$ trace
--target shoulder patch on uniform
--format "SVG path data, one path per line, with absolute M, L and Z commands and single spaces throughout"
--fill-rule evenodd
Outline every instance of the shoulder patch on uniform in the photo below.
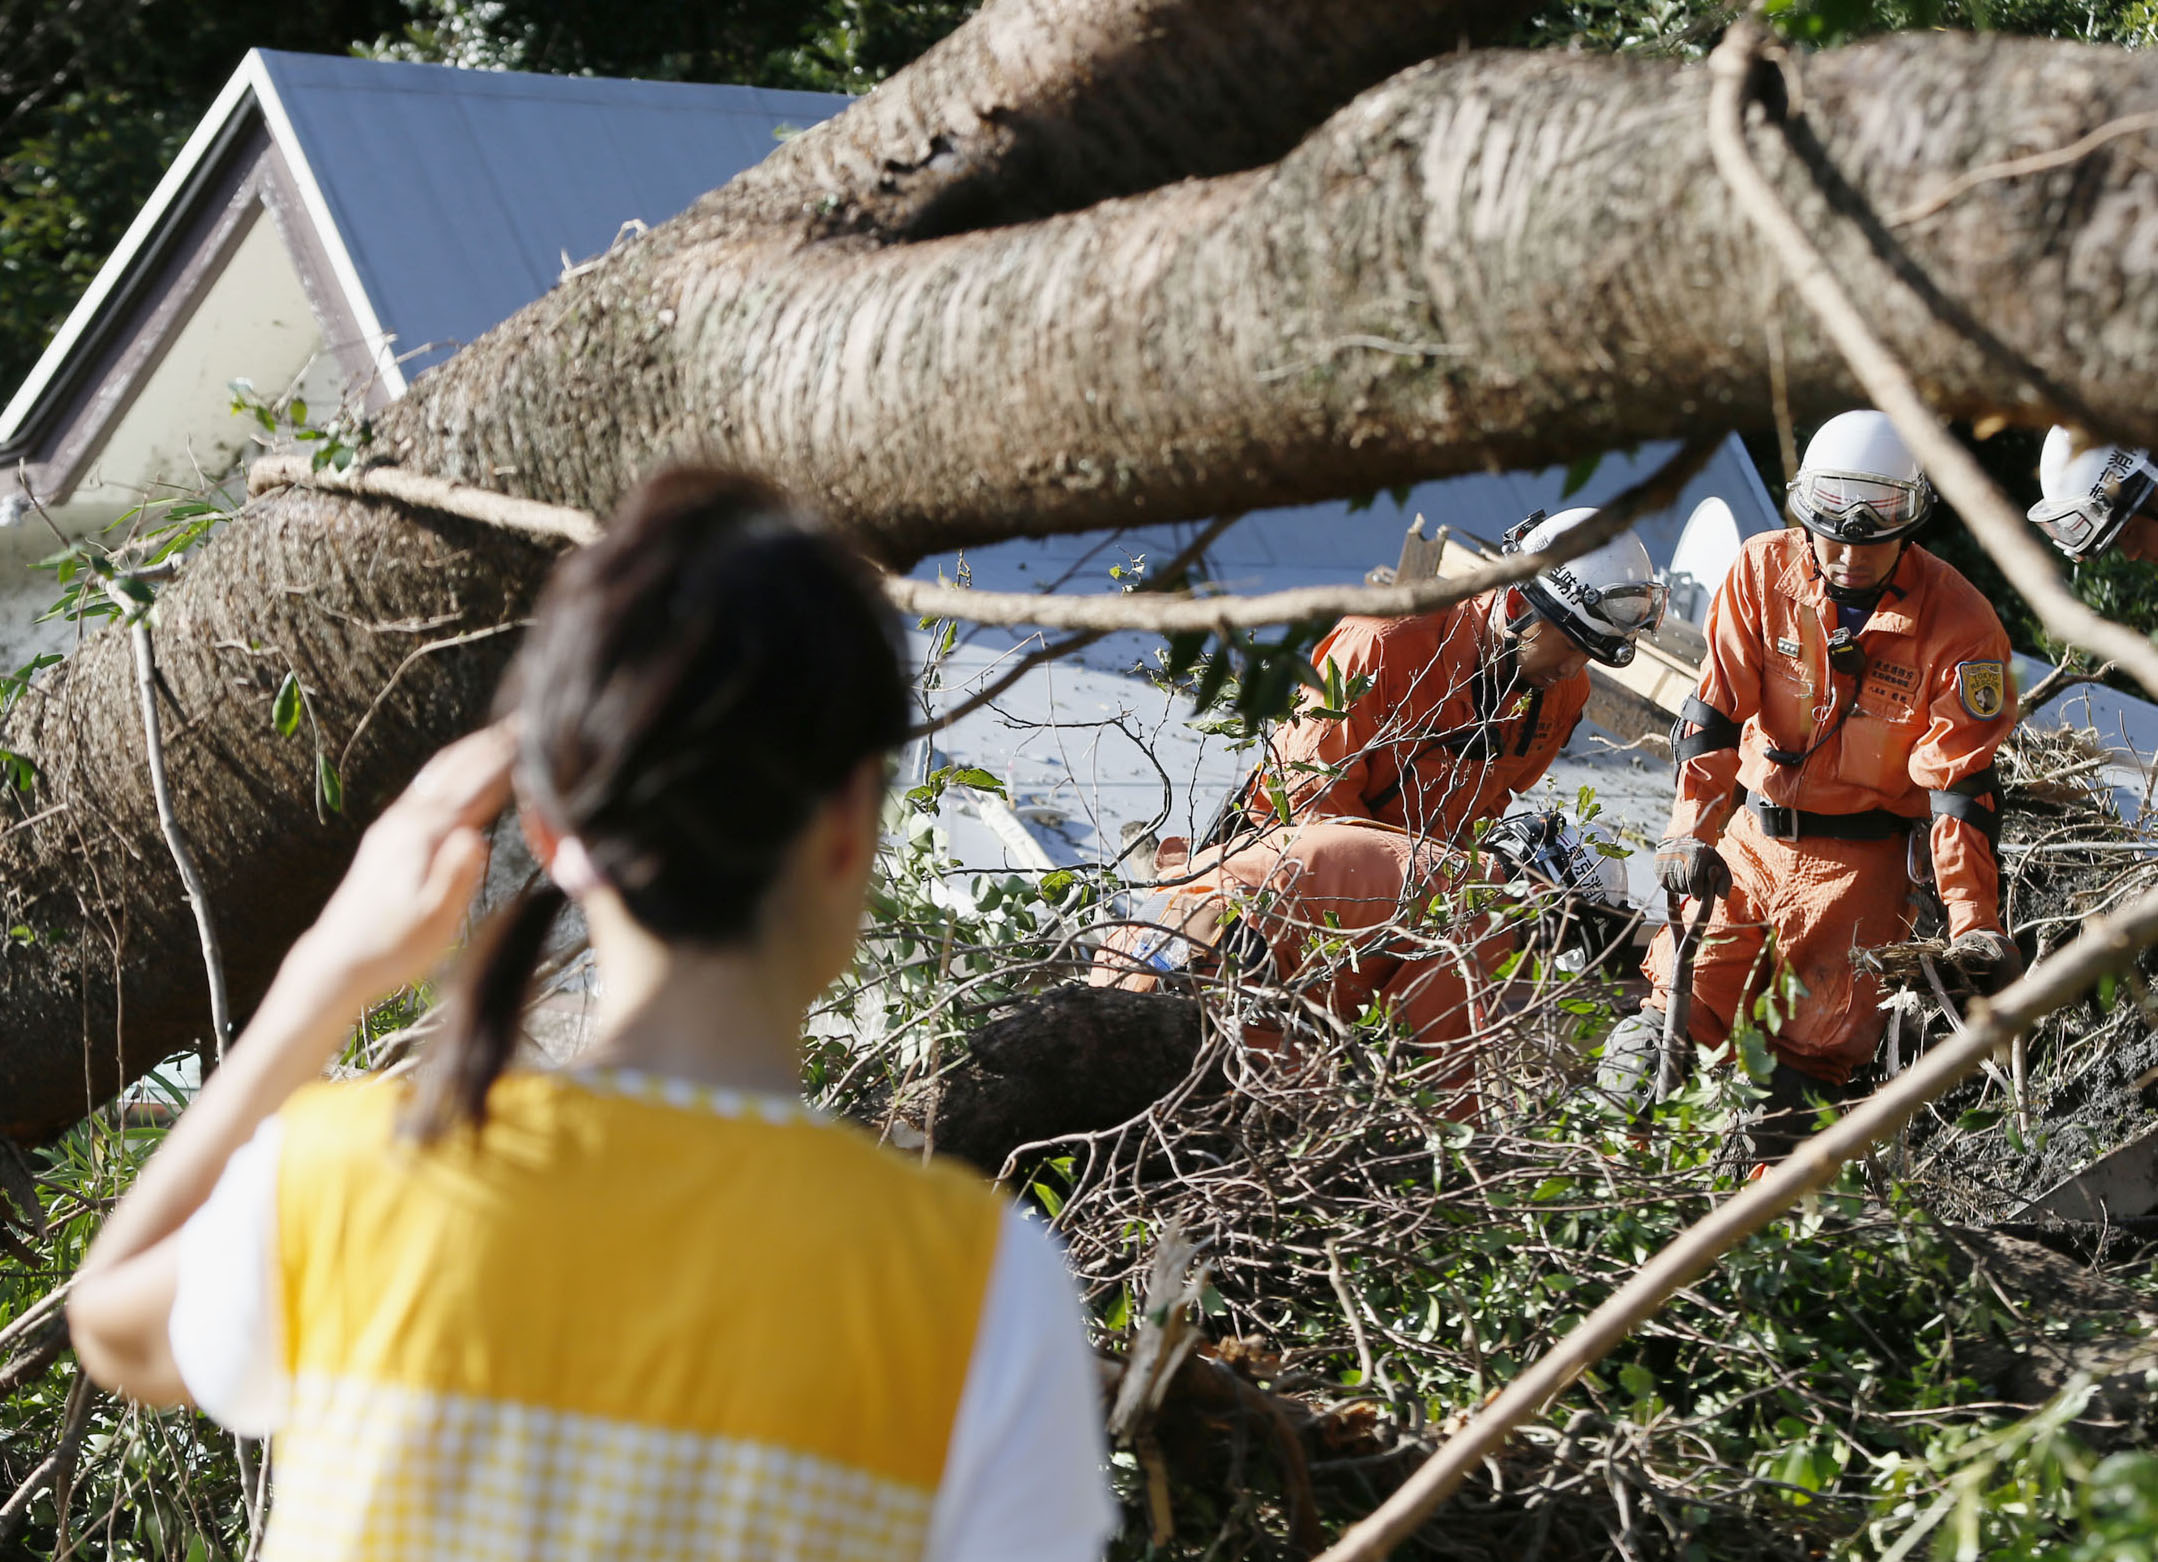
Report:
M 1800 643 L 1797 639 L 1788 637 L 1779 637 L 1776 642 L 1776 650 L 1780 655 L 1796 657 L 1800 652 L 1801 648 Z
M 1999 715 L 2005 707 L 2006 679 L 2005 664 L 1999 660 L 1961 661 L 1956 667 L 1959 696 L 1964 707 L 1972 716 L 1987 721 Z

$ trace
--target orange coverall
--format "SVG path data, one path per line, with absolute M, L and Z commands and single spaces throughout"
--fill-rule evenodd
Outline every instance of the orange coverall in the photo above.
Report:
M 1586 670 L 1545 690 L 1500 685 L 1494 666 L 1501 593 L 1496 591 L 1430 614 L 1396 619 L 1346 617 L 1314 648 L 1313 663 L 1323 675 L 1332 660 L 1345 684 L 1360 674 L 1372 680 L 1372 687 L 1337 720 L 1301 712 L 1276 736 L 1268 770 L 1287 792 L 1293 817 L 1326 816 L 1375 819 L 1442 842 L 1457 842 L 1477 823 L 1495 817 L 1544 775 L 1577 724 L 1591 688 Z M 1272 814 L 1269 798 L 1254 795 L 1249 804 L 1256 815 Z
M 1715 1047 L 1775 974 L 1763 949 L 1774 934 L 1773 964 L 1796 975 L 1807 991 L 1768 1040 L 1773 1053 L 1801 1072 L 1839 1085 L 1873 1056 L 1884 1027 L 1878 982 L 1851 965 L 1851 952 L 1908 937 L 1913 912 L 1905 833 L 1877 840 L 1772 839 L 1751 806 L 1738 806 L 1734 786 L 1767 803 L 1824 815 L 1885 810 L 1927 830 L 1935 879 L 1953 937 L 1975 929 L 1999 930 L 1997 861 L 1987 834 L 1968 820 L 1938 811 L 1930 796 L 1985 773 L 2016 717 L 2007 637 L 1990 603 L 1960 573 L 1916 545 L 1906 545 L 1884 596 L 1855 637 L 1866 657 L 1859 680 L 1832 671 L 1827 657 L 1838 614 L 1814 568 L 1807 532 L 1792 527 L 1748 541 L 1711 606 L 1705 630 L 1709 647 L 1696 698 L 1741 727 L 1738 746 L 1713 749 L 1681 763 L 1670 831 L 1719 846 L 1734 886 L 1716 906 L 1692 970 L 1691 1039 Z M 1674 967 L 1673 934 L 1658 934 L 1644 969 L 1667 1006 Z M 1796 766 L 1770 760 L 1769 747 L 1800 753 L 1821 746 Z
M 1543 691 L 1498 681 L 1511 660 L 1498 658 L 1500 593 L 1490 593 L 1430 614 L 1401 619 L 1346 618 L 1319 643 L 1312 659 L 1323 674 L 1331 659 L 1344 682 L 1363 674 L 1372 685 L 1338 720 L 1302 712 L 1278 735 L 1267 769 L 1289 797 L 1292 818 L 1283 823 L 1262 780 L 1248 800 L 1252 828 L 1185 864 L 1164 858 L 1165 875 L 1187 880 L 1140 920 L 1188 930 L 1195 945 L 1215 944 L 1228 902 L 1250 909 L 1285 985 L 1312 978 L 1327 950 L 1326 930 L 1367 931 L 1456 890 L 1480 873 L 1453 845 L 1542 777 L 1576 725 L 1590 689 L 1585 670 Z M 1403 952 L 1366 954 L 1337 964 L 1326 994 L 1331 1012 L 1349 1018 L 1374 999 L 1389 1005 L 1421 1045 L 1441 1048 L 1472 1033 L 1477 1023 L 1459 953 L 1404 959 Z M 1090 981 L 1147 991 L 1159 975 L 1134 956 L 1152 941 L 1146 929 L 1122 929 L 1104 945 Z M 1510 932 L 1486 927 L 1458 940 L 1473 965 L 1487 973 L 1515 947 Z
M 1104 944 L 1090 973 L 1090 984 L 1149 991 L 1194 948 L 1210 948 L 1221 942 L 1230 915 L 1246 920 L 1267 945 L 1276 984 L 1323 1001 L 1329 1012 L 1347 1021 L 1377 1001 L 1426 1049 L 1442 1053 L 1474 1030 L 1477 1020 L 1462 962 L 1488 975 L 1515 945 L 1502 913 L 1480 912 L 1472 924 L 1426 925 L 1409 937 L 1380 930 L 1417 924 L 1438 898 L 1451 896 L 1480 874 L 1464 854 L 1385 824 L 1357 819 L 1311 819 L 1240 837 L 1202 852 L 1176 883 Z M 1453 1115 L 1473 1116 L 1473 1058 L 1463 1051 L 1435 1084 L 1458 1092 Z M 1279 1031 L 1255 1025 L 1245 1031 L 1248 1044 L 1269 1049 L 1279 1046 Z M 1434 953 L 1431 945 L 1444 937 L 1454 946 Z

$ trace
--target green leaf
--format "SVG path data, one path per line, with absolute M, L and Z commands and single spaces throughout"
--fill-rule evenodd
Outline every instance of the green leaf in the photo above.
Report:
M 965 767 L 954 771 L 948 779 L 952 783 L 965 786 L 978 791 L 989 792 L 1002 798 L 1005 794 L 1004 783 L 991 772 L 979 767 Z
M 342 812 L 344 799 L 342 779 L 337 769 L 326 756 L 318 756 L 317 767 L 318 795 L 323 806 L 333 812 Z
M 1569 497 L 1576 493 L 1593 478 L 1602 460 L 1602 452 L 1579 457 L 1567 467 L 1561 497 Z
M 289 411 L 290 420 L 295 426 L 304 425 L 309 421 L 307 403 L 302 399 L 294 398 L 290 404 Z
M 1621 1367 L 1618 1374 L 1621 1387 L 1628 1396 L 1636 1400 L 1647 1398 L 1655 1391 L 1656 1383 L 1655 1375 L 1647 1368 L 1637 1363 L 1630 1363 Z
M 1103 1313 L 1103 1324 L 1109 1331 L 1121 1331 L 1130 1325 L 1132 1309 L 1129 1289 L 1120 1287 Z
M 283 736 L 292 737 L 298 730 L 303 711 L 300 689 L 295 673 L 288 672 L 278 687 L 273 702 L 272 718 L 275 729 Z

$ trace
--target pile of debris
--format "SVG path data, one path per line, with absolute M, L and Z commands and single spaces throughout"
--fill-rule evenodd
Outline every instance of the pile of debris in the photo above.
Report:
M 2105 1220 L 2133 1234 L 2158 1210 L 2158 1139 L 2136 1148 L 2158 1125 L 2158 1004 L 2149 985 L 2158 972 L 2158 953 L 2146 952 L 2135 966 L 2079 1004 L 2056 1012 L 2039 1025 L 2013 1056 L 2000 1060 L 1930 1109 L 1907 1134 L 1905 1177 L 1928 1203 L 1948 1218 L 1982 1223 L 2061 1216 L 2080 1221 Z M 2039 958 L 2073 938 L 2087 920 L 2131 900 L 2158 883 L 2158 822 L 2089 733 L 2022 728 L 1999 750 L 2007 801 L 2001 842 L 2003 917 L 2027 959 Z M 1923 1043 L 1952 1029 L 1970 997 L 1939 957 L 1939 940 L 1919 940 L 1876 952 L 1868 958 L 1898 988 L 1907 1032 Z M 2142 1169 L 2093 1205 L 2062 1184 L 2116 1152 Z

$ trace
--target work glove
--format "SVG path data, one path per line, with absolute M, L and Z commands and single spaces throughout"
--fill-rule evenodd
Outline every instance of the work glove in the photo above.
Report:
M 2017 946 L 2006 934 L 1996 930 L 1971 930 L 1955 938 L 1946 950 L 1946 957 L 1971 983 L 1976 992 L 1989 996 L 2001 990 L 2023 973 L 2023 962 Z
M 1659 842 L 1655 862 L 1658 881 L 1667 893 L 1702 899 L 1726 896 L 1732 887 L 1732 878 L 1727 865 L 1716 848 L 1691 836 L 1669 836 Z

